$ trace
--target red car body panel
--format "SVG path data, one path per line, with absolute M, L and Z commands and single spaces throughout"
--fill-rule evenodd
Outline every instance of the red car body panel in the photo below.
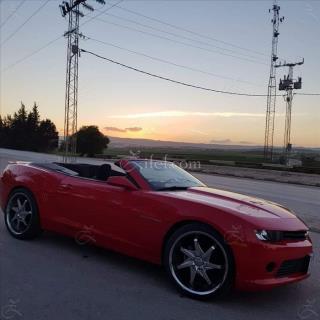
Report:
M 128 161 L 123 161 L 119 164 L 135 181 L 139 189 L 132 191 L 108 184 L 107 182 L 67 175 L 25 163 L 10 164 L 4 172 L 0 180 L 0 205 L 4 209 L 11 191 L 18 187 L 24 187 L 30 190 L 35 197 L 39 209 L 42 228 L 77 238 L 84 231 L 97 245 L 157 264 L 162 264 L 163 247 L 169 233 L 178 226 L 191 221 L 203 222 L 213 227 L 223 236 L 231 248 L 234 258 L 236 268 L 235 286 L 240 289 L 251 290 L 268 288 L 304 279 L 308 274 L 294 274 L 287 277 L 276 278 L 276 272 L 283 261 L 302 258 L 312 254 L 312 245 L 309 238 L 302 241 L 283 241 L 277 244 L 258 240 L 254 231 L 259 230 L 303 231 L 309 228 L 287 209 L 267 201 L 225 191 L 203 187 L 191 188 L 185 191 L 154 191 Z M 266 272 L 266 265 L 272 262 L 276 266 L 272 272 Z

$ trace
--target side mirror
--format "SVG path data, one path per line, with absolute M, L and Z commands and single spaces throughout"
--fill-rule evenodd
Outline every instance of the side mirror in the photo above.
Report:
M 133 191 L 138 190 L 138 189 L 129 179 L 124 176 L 112 176 L 107 179 L 107 183 L 113 186 L 126 188 L 124 189 L 128 190 Z

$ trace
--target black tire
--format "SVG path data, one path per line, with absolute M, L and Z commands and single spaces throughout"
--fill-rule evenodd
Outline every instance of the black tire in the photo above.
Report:
M 192 223 L 181 227 L 173 233 L 165 244 L 164 257 L 164 264 L 170 279 L 181 293 L 192 298 L 201 299 L 217 298 L 230 292 L 234 284 L 235 266 L 233 255 L 231 249 L 226 243 L 221 235 L 211 227 L 207 225 L 199 223 Z M 196 249 L 200 248 L 201 255 Z
M 7 229 L 11 235 L 15 238 L 23 240 L 32 239 L 38 236 L 41 232 L 41 227 L 38 208 L 36 201 L 32 193 L 28 189 L 23 188 L 16 189 L 9 195 L 4 214 L 5 222 Z

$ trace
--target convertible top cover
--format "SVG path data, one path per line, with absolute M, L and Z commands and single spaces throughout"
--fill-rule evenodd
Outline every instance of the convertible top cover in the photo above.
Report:
M 110 176 L 125 176 L 126 174 L 124 170 L 112 163 L 104 163 L 101 165 L 96 165 L 84 163 L 31 163 L 31 165 L 37 167 L 54 171 L 68 175 L 94 179 L 99 180 L 106 180 Z

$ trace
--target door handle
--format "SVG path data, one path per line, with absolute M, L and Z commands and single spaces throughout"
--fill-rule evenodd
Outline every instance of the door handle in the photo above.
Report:
M 72 186 L 69 184 L 61 184 L 58 188 L 59 191 L 68 191 L 72 189 Z

